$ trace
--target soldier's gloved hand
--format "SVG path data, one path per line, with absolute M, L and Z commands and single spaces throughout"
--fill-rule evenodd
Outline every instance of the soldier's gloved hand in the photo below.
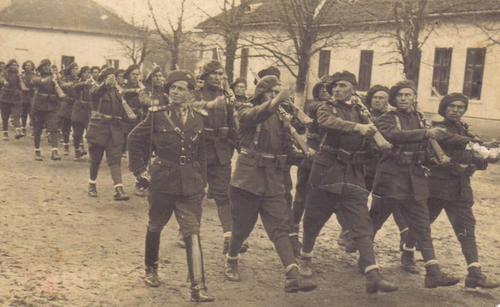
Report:
M 137 184 L 142 187 L 147 188 L 149 188 L 151 179 L 149 173 L 145 171 L 136 176 Z
M 444 138 L 446 136 L 447 132 L 445 128 L 439 127 L 434 127 L 426 130 L 426 135 L 429 139 L 430 138 L 437 140 L 440 140 Z
M 356 124 L 354 128 L 355 131 L 360 133 L 361 135 L 369 137 L 370 136 L 374 135 L 377 131 L 377 129 L 375 125 L 373 124 Z

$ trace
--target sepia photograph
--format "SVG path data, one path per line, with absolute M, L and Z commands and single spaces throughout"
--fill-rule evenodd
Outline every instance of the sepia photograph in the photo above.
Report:
M 141 306 L 314 307 L 318 306 L 429 307 L 499 307 L 500 297 L 500 0 L 0 0 L 0 108 L 2 128 L 0 139 L 0 306 Z

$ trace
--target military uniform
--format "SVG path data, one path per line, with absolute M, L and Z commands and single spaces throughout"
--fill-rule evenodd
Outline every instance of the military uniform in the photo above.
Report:
M 124 192 L 123 187 L 121 169 L 121 155 L 123 144 L 126 142 L 124 132 L 125 118 L 126 114 L 124 109 L 118 92 L 116 88 L 110 88 L 104 84 L 99 85 L 91 90 L 92 102 L 91 107 L 92 111 L 86 135 L 87 142 L 89 143 L 90 167 L 89 196 L 97 196 L 96 187 L 96 181 L 100 164 L 104 154 L 106 151 L 106 159 L 109 166 L 114 185 L 115 192 L 114 196 L 115 200 L 128 200 L 129 198 Z M 113 68 L 109 68 L 102 70 L 98 82 L 103 82 L 108 75 L 113 73 Z
M 91 88 L 96 85 L 88 84 L 87 80 L 80 79 L 74 86 L 75 99 L 71 115 L 71 120 L 73 131 L 73 144 L 75 151 L 75 159 L 77 160 L 86 154 L 83 143 L 83 135 L 88 126 L 90 118 L 92 101 L 91 92 Z M 88 71 L 89 67 L 82 67 L 80 74 L 80 78 L 82 77 L 82 71 Z
M 18 66 L 16 60 L 11 60 L 6 66 L 5 79 L 0 79 L 2 86 L 0 92 L 0 105 L 2 121 L 3 135 L 5 140 L 8 140 L 8 134 L 9 118 L 12 117 L 14 126 L 16 129 L 16 138 L 23 136 L 20 130 L 20 119 L 22 108 L 22 96 L 21 80 L 18 74 Z
M 28 115 L 31 119 L 31 112 L 34 94 L 35 94 L 35 90 L 32 85 L 32 80 L 35 75 L 34 71 L 25 70 L 22 74 L 21 78 L 23 79 L 24 83 L 27 87 L 22 93 L 22 103 L 21 122 L 21 126 L 24 134 L 26 134 L 26 129 L 28 122 Z M 30 61 L 26 61 L 23 65 L 23 70 L 27 63 L 31 63 L 33 70 L 35 67 L 34 63 Z
M 156 279 L 158 265 L 160 238 L 160 233 L 174 212 L 185 240 L 188 263 L 189 277 L 191 281 L 192 300 L 199 301 L 214 300 L 199 291 L 206 289 L 200 239 L 199 239 L 202 210 L 202 201 L 204 194 L 206 182 L 206 157 L 203 124 L 203 117 L 190 107 L 185 106 L 179 107 L 162 105 L 151 107 L 146 119 L 133 129 L 128 137 L 129 159 L 129 169 L 138 177 L 147 170 L 147 165 L 142 156 L 154 145 L 157 152 L 157 156 L 150 167 L 149 222 L 146 237 L 145 258 L 146 274 Z M 174 71 L 167 77 L 167 81 L 171 84 L 179 80 L 188 81 L 194 88 L 194 79 L 190 73 L 179 71 Z M 148 285 L 158 286 L 157 280 L 152 284 L 150 279 Z
M 435 221 L 443 209 L 444 209 L 460 244 L 467 264 L 469 273 L 465 281 L 465 286 L 473 288 L 477 287 L 490 288 L 498 287 L 498 283 L 488 281 L 481 271 L 481 266 L 478 259 L 478 253 L 475 235 L 475 219 L 472 209 L 474 201 L 470 180 L 475 170 L 485 170 L 488 162 L 475 156 L 472 151 L 466 149 L 467 144 L 475 139 L 470 132 L 466 123 L 445 118 L 445 109 L 448 104 L 458 100 L 465 102 L 465 109 L 468 105 L 468 99 L 460 93 L 453 93 L 444 97 L 440 104 L 440 113 L 445 119 L 439 122 L 433 122 L 434 126 L 445 128 L 449 135 L 439 142 L 443 150 L 451 158 L 452 164 L 431 167 L 431 174 L 429 178 L 430 194 L 428 205 L 431 223 Z
M 75 89 L 75 85 L 80 79 L 76 76 L 71 76 L 68 71 L 72 69 L 77 64 L 72 63 L 65 72 L 67 74 L 63 80 L 61 87 L 65 92 L 66 96 L 61 102 L 60 108 L 58 112 L 60 129 L 61 129 L 63 139 L 64 153 L 66 156 L 69 152 L 69 141 L 71 130 L 72 124 L 71 119 L 73 107 L 77 98 L 76 90 Z
M 377 124 L 378 129 L 388 141 L 395 146 L 389 151 L 384 152 L 377 168 L 373 192 L 382 197 L 389 203 L 398 207 L 409 225 L 409 231 L 406 246 L 403 247 L 402 260 L 403 268 L 409 263 L 413 266 L 413 244 L 408 242 L 417 241 L 424 260 L 427 273 L 425 279 L 425 287 L 450 286 L 456 284 L 459 280 L 441 272 L 436 258 L 432 241 L 429 214 L 427 203 L 429 196 L 429 183 L 424 164 L 429 160 L 428 150 L 429 146 L 428 131 L 424 123 L 422 114 L 414 110 L 414 106 L 410 106 L 409 110 L 397 110 L 387 112 L 378 119 Z M 396 107 L 396 96 L 402 88 L 410 88 L 416 94 L 416 88 L 413 82 L 407 81 L 401 81 L 391 88 L 389 102 Z
M 40 73 L 40 76 L 32 78 L 32 83 L 35 88 L 35 93 L 33 101 L 32 119 L 33 127 L 35 152 L 37 160 L 41 160 L 41 154 L 40 147 L 42 130 L 46 128 L 48 135 L 48 142 L 52 148 L 53 158 L 60 159 L 57 155 L 53 156 L 57 151 L 59 138 L 58 121 L 57 113 L 59 105 L 59 99 L 56 92 L 54 82 L 50 72 L 46 72 L 42 71 L 42 67 L 51 65 L 49 60 L 43 60 L 37 69 Z
M 315 285 L 300 278 L 292 245 L 289 235 L 289 215 L 290 209 L 286 202 L 285 195 L 285 172 L 288 167 L 288 162 L 292 157 L 288 155 L 292 153 L 292 145 L 287 125 L 279 116 L 276 108 L 268 107 L 269 103 L 260 100 L 261 95 L 280 83 L 275 76 L 266 76 L 260 80 L 255 92 L 261 92 L 252 99 L 256 104 L 249 103 L 241 104 L 237 111 L 240 124 L 240 133 L 241 147 L 230 184 L 230 194 L 232 209 L 233 225 L 226 266 L 226 277 L 230 280 L 239 281 L 239 272 L 237 272 L 237 261 L 241 246 L 248 237 L 253 229 L 259 215 L 266 231 L 276 250 L 287 273 L 287 281 L 285 287 L 286 292 L 305 291 L 314 289 Z

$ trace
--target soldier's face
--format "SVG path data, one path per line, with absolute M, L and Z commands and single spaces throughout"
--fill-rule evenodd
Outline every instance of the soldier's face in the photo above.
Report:
M 341 80 L 342 81 L 338 81 L 333 85 L 332 90 L 332 96 L 335 101 L 346 101 L 351 98 L 353 91 L 353 86 L 350 82 Z
M 372 98 L 371 105 L 372 109 L 379 111 L 385 112 L 387 109 L 389 96 L 387 92 L 383 91 L 379 91 L 374 94 Z
M 462 101 L 454 101 L 448 105 L 445 111 L 445 118 L 454 121 L 459 121 L 462 117 L 466 111 L 466 104 Z
M 323 86 L 320 88 L 319 95 L 319 99 L 323 101 L 329 100 L 330 99 L 330 95 L 327 90 L 325 86 Z
M 412 110 L 414 108 L 416 100 L 416 94 L 413 89 L 409 88 L 404 88 L 400 90 L 396 96 L 396 105 L 398 109 L 404 111 L 408 112 Z
M 43 66 L 42 65 L 41 71 L 46 74 L 52 73 L 51 72 L 51 67 L 47 65 Z
M 176 81 L 170 85 L 169 91 L 169 95 L 170 101 L 173 105 L 180 105 L 184 104 L 188 102 L 191 96 L 191 91 L 189 90 L 188 83 L 185 81 Z
M 92 76 L 94 80 L 97 80 L 99 74 L 99 70 L 97 69 L 93 69 L 91 73 Z
M 72 68 L 71 71 L 71 75 L 73 76 L 77 76 L 78 74 L 79 69 L 77 65 L 76 67 Z
M 279 94 L 281 90 L 281 86 L 279 85 L 275 85 L 271 90 L 264 93 L 263 98 L 264 96 L 264 101 L 268 101 L 273 99 Z
M 152 82 L 154 86 L 162 86 L 163 74 L 160 72 L 158 72 L 154 74 L 152 78 Z
M 224 70 L 221 68 L 212 73 L 208 74 L 206 80 L 206 81 L 210 86 L 215 87 L 219 87 L 221 84 L 224 74 Z
M 203 88 L 204 82 L 205 81 L 201 79 L 197 79 L 196 82 L 196 89 L 198 90 L 202 88 Z
M 129 81 L 133 83 L 137 83 L 139 81 L 139 77 L 140 73 L 138 69 L 137 69 L 133 70 L 133 71 L 129 73 Z
M 33 65 L 30 63 L 26 63 L 25 68 L 24 66 L 25 71 L 33 71 L 34 69 Z
M 246 87 L 244 83 L 239 83 L 234 86 L 234 94 L 238 96 L 244 96 L 246 91 Z

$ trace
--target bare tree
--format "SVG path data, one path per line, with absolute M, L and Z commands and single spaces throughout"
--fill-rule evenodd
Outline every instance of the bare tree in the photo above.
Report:
M 212 16 L 204 10 L 198 7 L 199 10 L 209 17 L 208 24 L 202 27 L 205 33 L 210 34 L 214 34 L 223 38 L 223 45 L 221 46 L 224 51 L 225 59 L 225 67 L 229 82 L 232 82 L 234 78 L 234 63 L 236 58 L 236 54 L 239 47 L 240 34 L 243 26 L 243 16 L 248 8 L 251 0 L 224 0 L 222 7 L 221 6 L 222 13 L 217 16 Z
M 167 49 L 171 54 L 171 69 L 174 70 L 178 67 L 180 60 L 181 53 L 181 49 L 182 45 L 186 38 L 186 34 L 184 31 L 184 20 L 185 8 L 186 0 L 181 0 L 180 6 L 177 19 L 173 22 L 171 18 L 167 16 L 167 21 L 170 29 L 170 33 L 161 27 L 159 23 L 150 0 L 148 0 L 148 6 L 154 23 L 157 31 L 160 36 L 165 43 Z
M 278 31 L 271 30 L 266 32 L 267 38 L 253 36 L 244 38 L 257 48 L 268 53 L 287 69 L 296 80 L 295 85 L 295 100 L 298 105 L 302 107 L 304 103 L 308 72 L 310 68 L 310 63 L 311 57 L 322 49 L 328 46 L 332 46 L 337 39 L 341 36 L 342 29 L 340 21 L 337 26 L 329 31 L 325 31 L 321 27 L 329 22 L 327 16 L 324 12 L 330 12 L 337 1 L 329 0 L 279 0 L 279 20 Z
M 137 32 L 132 38 L 116 39 L 121 47 L 122 52 L 124 56 L 131 60 L 133 64 L 142 65 L 147 57 L 151 54 L 152 50 L 151 41 L 151 32 L 147 26 L 137 26 L 132 18 L 131 24 L 137 28 Z

